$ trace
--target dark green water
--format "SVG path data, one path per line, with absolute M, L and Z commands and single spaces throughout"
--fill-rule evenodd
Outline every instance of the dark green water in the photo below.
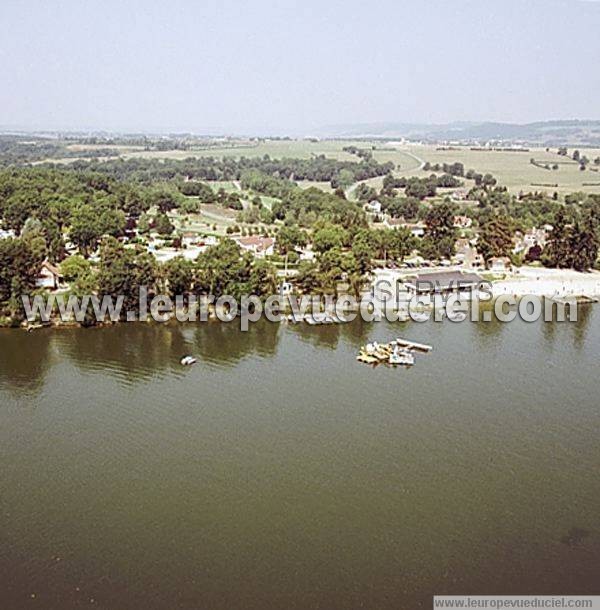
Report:
M 0 333 L 0 609 L 92 607 L 114 609 L 280 609 L 430 608 L 432 594 L 600 593 L 600 309 L 587 308 L 577 324 L 354 324 L 334 327 L 287 327 L 264 323 L 243 334 L 232 324 L 164 326 L 127 325 L 103 329 Z M 436 346 L 410 370 L 372 369 L 354 362 L 358 347 L 369 339 L 389 339 L 401 335 Z M 197 365 L 184 369 L 177 361 L 188 352 L 200 358 Z

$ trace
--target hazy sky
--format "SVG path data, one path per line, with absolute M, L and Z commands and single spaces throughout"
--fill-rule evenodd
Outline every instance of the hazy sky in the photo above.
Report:
M 316 1 L 256 0 L 207 2 L 200 0 L 143 1 L 113 0 L 0 0 L 0 126 L 40 129 L 175 130 L 240 133 L 309 133 L 322 125 L 379 122 L 443 122 L 455 120 L 494 120 L 518 122 L 556 118 L 600 118 L 600 2 L 589 0 L 467 0 Z

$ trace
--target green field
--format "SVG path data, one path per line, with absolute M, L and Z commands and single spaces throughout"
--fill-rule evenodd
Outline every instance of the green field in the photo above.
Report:
M 251 157 L 268 155 L 274 158 L 290 157 L 295 158 L 310 158 L 311 156 L 322 155 L 345 160 L 353 160 L 357 158 L 345 152 L 341 149 L 350 143 L 346 142 L 328 141 L 313 142 L 309 140 L 270 140 L 258 142 L 249 142 L 232 145 L 215 146 L 204 148 L 185 150 L 159 151 L 131 150 L 124 154 L 125 158 L 133 157 L 154 158 L 169 158 L 182 159 L 190 157 L 204 157 L 208 156 L 221 157 L 238 157 L 242 156 Z
M 497 178 L 500 184 L 506 186 L 514 193 L 538 190 L 550 193 L 556 191 L 562 195 L 575 191 L 594 192 L 600 193 L 600 186 L 584 186 L 585 182 L 600 184 L 600 172 L 595 172 L 591 169 L 580 171 L 578 164 L 567 157 L 558 156 L 555 149 L 531 148 L 525 152 L 483 151 L 472 150 L 468 147 L 458 147 L 452 150 L 439 150 L 433 145 L 401 144 L 390 144 L 379 142 L 322 141 L 295 140 L 291 141 L 265 141 L 247 148 L 235 147 L 197 151 L 143 152 L 129 152 L 127 156 L 144 156 L 182 158 L 189 156 L 262 156 L 267 154 L 274 158 L 289 157 L 305 158 L 322 154 L 336 159 L 353 160 L 358 158 L 343 151 L 343 147 L 352 144 L 361 147 L 375 146 L 373 153 L 375 159 L 381 162 L 391 161 L 397 165 L 396 175 L 424 177 L 428 173 L 420 169 L 422 160 L 433 164 L 442 163 L 462 162 L 467 170 L 471 168 L 480 173 L 491 173 Z M 559 170 L 546 170 L 530 164 L 531 157 L 543 164 L 559 164 Z M 580 149 L 591 161 L 600 155 L 600 149 Z M 316 186 L 330 191 L 329 184 L 302 182 L 301 187 Z M 380 188 L 383 179 L 379 177 L 367 181 L 376 188 Z M 559 186 L 539 186 L 543 184 Z
M 413 145 L 402 148 L 433 164 L 458 161 L 464 164 L 466 170 L 471 168 L 481 173 L 492 173 L 501 184 L 508 187 L 511 192 L 542 190 L 551 193 L 556 191 L 563 195 L 575 191 L 593 192 L 600 193 L 600 186 L 584 186 L 584 183 L 596 183 L 600 185 L 600 172 L 591 171 L 592 163 L 586 171 L 580 171 L 578 164 L 569 158 L 558 156 L 555 149 L 548 151 L 544 148 L 530 148 L 528 152 L 474 151 L 462 146 L 459 150 L 436 150 L 436 146 L 417 146 Z M 534 166 L 530 162 L 531 157 L 543 164 L 559 164 L 559 170 L 548 170 Z M 591 161 L 600 155 L 600 149 L 580 149 Z M 536 184 L 557 184 L 557 187 L 541 187 Z M 376 159 L 383 160 L 376 154 Z
M 235 214 L 233 211 L 224 209 L 219 206 L 203 204 L 200 214 L 180 214 L 176 212 L 171 213 L 170 217 L 178 230 L 193 232 L 203 235 L 225 235 L 227 227 L 235 225 Z
M 403 144 L 395 142 L 340 141 L 334 140 L 313 141 L 309 140 L 267 140 L 258 142 L 241 140 L 234 143 L 228 142 L 218 145 L 188 150 L 148 151 L 138 147 L 113 147 L 121 150 L 123 157 L 162 158 L 182 159 L 190 157 L 238 157 L 243 156 L 252 157 L 268 155 L 274 158 L 306 158 L 321 155 L 341 160 L 358 161 L 357 157 L 343 151 L 344 146 L 353 145 L 363 148 L 373 148 L 374 158 L 380 162 L 392 161 L 396 166 L 395 174 L 401 176 L 425 176 L 429 173 L 421 169 L 423 162 L 438 163 L 462 162 L 466 170 L 471 169 L 483 174 L 492 173 L 501 185 L 507 186 L 512 193 L 535 191 L 556 192 L 562 195 L 576 191 L 600 193 L 600 171 L 592 171 L 597 167 L 591 163 L 586 171 L 580 171 L 579 165 L 570 158 L 557 155 L 556 149 L 534 148 L 522 152 L 490 151 L 473 150 L 466 146 L 455 147 L 450 150 L 440 150 L 436 145 Z M 328 183 L 306 181 L 299 183 L 302 188 L 314 186 L 327 191 L 332 190 Z M 600 155 L 600 149 L 580 148 L 581 153 L 592 160 Z M 530 164 L 531 157 L 541 164 L 559 164 L 559 170 L 547 170 Z M 215 188 L 223 187 L 228 191 L 238 190 L 234 182 L 214 183 Z M 376 177 L 367 182 L 376 188 L 381 188 L 383 177 Z M 353 185 L 346 191 L 350 197 L 357 185 Z M 74 145 L 83 150 L 93 148 L 92 146 Z M 75 159 L 65 159 L 60 161 L 71 162 Z M 465 181 L 467 187 L 473 184 L 469 181 Z

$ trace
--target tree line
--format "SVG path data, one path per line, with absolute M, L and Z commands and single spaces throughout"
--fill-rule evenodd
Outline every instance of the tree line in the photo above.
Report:
M 350 180 L 350 183 L 385 175 L 395 168 L 392 162 L 380 163 L 371 158 L 359 161 L 343 161 L 319 155 L 307 159 L 293 158 L 272 159 L 268 154 L 262 157 L 226 157 L 220 158 L 211 156 L 182 159 L 149 159 L 139 158 L 80 161 L 73 162 L 72 167 L 78 171 L 88 171 L 101 173 L 122 181 L 130 181 L 147 184 L 159 181 L 187 180 L 218 181 L 240 180 L 243 174 L 250 170 L 256 170 L 266 175 L 296 181 L 304 180 L 330 183 L 334 189 Z

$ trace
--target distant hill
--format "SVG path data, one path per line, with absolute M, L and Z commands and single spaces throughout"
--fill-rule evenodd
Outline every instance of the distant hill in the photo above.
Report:
M 319 135 L 331 137 L 349 137 L 404 138 L 429 142 L 445 142 L 454 141 L 464 143 L 481 143 L 490 141 L 510 143 L 534 144 L 551 146 L 566 145 L 583 145 L 600 147 L 600 120 L 555 120 L 521 124 L 489 122 L 458 122 L 443 124 L 383 123 L 329 126 L 322 129 Z

